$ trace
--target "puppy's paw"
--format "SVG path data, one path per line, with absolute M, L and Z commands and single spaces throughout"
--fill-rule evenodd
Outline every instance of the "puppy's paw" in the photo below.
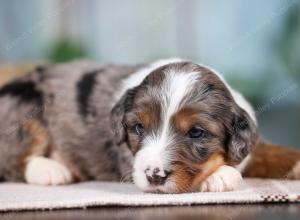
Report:
M 224 165 L 220 167 L 212 174 L 205 180 L 200 184 L 199 191 L 204 192 L 218 192 L 231 191 L 237 188 L 241 182 L 242 181 L 242 177 L 239 171 L 233 167 L 225 165 Z
M 62 164 L 54 160 L 48 158 L 42 157 L 35 157 L 31 159 L 30 159 L 27 164 L 25 170 L 25 179 L 28 183 L 32 184 L 43 185 L 61 185 L 71 183 L 73 179 L 71 172 Z

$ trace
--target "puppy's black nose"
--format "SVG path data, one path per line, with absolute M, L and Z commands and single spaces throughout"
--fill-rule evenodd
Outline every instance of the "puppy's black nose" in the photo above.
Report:
M 170 172 L 165 170 L 163 170 L 163 172 L 157 167 L 153 169 L 151 173 L 151 171 L 152 170 L 148 169 L 145 171 L 146 175 L 146 177 L 148 181 L 151 185 L 156 185 L 154 186 L 163 185 L 166 181 L 167 179 L 170 174 Z

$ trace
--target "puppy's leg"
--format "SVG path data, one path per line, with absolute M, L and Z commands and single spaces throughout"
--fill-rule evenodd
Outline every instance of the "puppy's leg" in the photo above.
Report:
M 66 184 L 72 182 L 73 178 L 72 174 L 66 166 L 59 162 L 53 159 L 45 157 L 45 155 L 49 154 L 50 140 L 49 136 L 47 131 L 41 123 L 37 121 L 33 121 L 27 124 L 26 129 L 32 138 L 31 146 L 30 147 L 24 158 L 24 174 L 26 182 L 33 184 L 46 185 L 57 185 Z
M 201 164 L 200 169 L 201 170 L 194 180 L 192 187 L 195 191 L 208 192 L 217 192 L 230 191 L 236 189 L 242 181 L 242 177 L 240 172 L 232 166 L 228 166 L 226 162 L 225 163 L 225 158 L 223 154 L 214 154 L 204 163 Z
M 199 191 L 204 192 L 218 192 L 231 191 L 237 188 L 240 184 L 242 180 L 242 177 L 240 172 L 232 166 L 222 165 L 213 173 L 209 176 L 202 182 L 201 182 L 199 187 Z
M 235 168 L 231 166 L 222 165 L 215 171 L 203 181 L 200 184 L 199 190 L 202 191 L 216 192 L 233 190 L 238 186 L 242 179 L 241 172 L 244 177 L 269 178 L 292 179 L 300 179 L 300 151 L 293 149 L 276 145 L 268 144 L 264 142 L 259 142 L 254 151 L 239 165 Z
M 30 158 L 27 163 L 25 169 L 25 179 L 28 183 L 42 185 L 61 185 L 71 183 L 73 178 L 71 172 L 62 164 L 54 160 L 44 157 L 40 157 L 36 156 L 31 158 Z
M 259 142 L 255 150 L 251 153 L 251 157 L 249 159 L 242 172 L 243 176 L 247 177 L 268 178 L 293 179 L 300 179 L 300 151 L 295 149 L 291 149 L 291 148 L 274 145 L 263 142 Z

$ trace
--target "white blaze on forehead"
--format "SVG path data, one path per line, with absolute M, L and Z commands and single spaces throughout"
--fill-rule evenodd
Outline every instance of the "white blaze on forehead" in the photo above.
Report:
M 166 73 L 166 77 L 163 83 L 162 87 L 162 91 L 159 93 L 162 107 L 161 106 L 162 112 L 162 121 L 163 125 L 162 127 L 162 131 L 160 135 L 160 141 L 162 145 L 166 145 L 167 141 L 170 124 L 171 117 L 179 110 L 183 100 L 188 96 L 192 89 L 194 85 L 200 77 L 200 72 L 183 73 L 185 72 L 177 72 L 171 69 Z
M 153 71 L 158 68 L 165 65 L 178 62 L 181 62 L 182 60 L 178 58 L 171 58 L 169 59 L 165 59 L 159 60 L 150 64 L 134 73 L 128 77 L 128 78 L 123 81 L 121 90 L 116 94 L 116 100 L 118 100 L 125 92 L 127 90 L 131 88 L 133 88 L 141 84 L 144 79 Z
M 194 85 L 200 77 L 200 72 L 189 72 L 191 73 L 180 72 L 177 70 L 171 68 L 165 72 L 165 78 L 162 83 L 162 84 L 156 92 L 161 105 L 161 124 L 159 132 L 150 136 L 146 138 L 144 142 L 145 146 L 149 145 L 153 145 L 157 148 L 164 148 L 172 142 L 172 137 L 170 132 L 170 122 L 173 115 L 179 110 L 183 100 L 189 95 Z

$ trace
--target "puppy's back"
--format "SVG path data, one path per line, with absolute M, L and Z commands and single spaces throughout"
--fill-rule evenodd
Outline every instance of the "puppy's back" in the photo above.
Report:
M 141 67 L 138 66 L 126 66 L 106 64 L 100 64 L 87 61 L 76 61 L 74 62 L 46 67 L 39 67 L 30 73 L 3 86 L 0 90 L 0 126 L 1 130 L 0 139 L 0 179 L 12 181 L 23 181 L 24 159 L 32 152 L 31 145 L 37 134 L 28 131 L 28 127 L 32 124 L 38 122 L 49 134 L 51 146 L 43 151 L 49 156 L 54 152 L 59 154 L 61 158 L 71 165 L 73 170 L 78 173 L 79 179 L 116 179 L 117 154 L 113 144 L 113 138 L 110 132 L 109 114 L 114 101 L 114 96 L 121 85 L 121 80 Z

